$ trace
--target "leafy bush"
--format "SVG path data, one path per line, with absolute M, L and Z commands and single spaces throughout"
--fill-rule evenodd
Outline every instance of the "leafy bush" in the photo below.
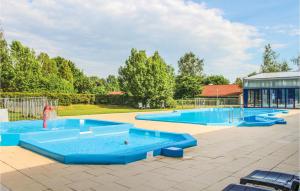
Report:
M 171 108 L 176 108 L 177 103 L 176 100 L 175 100 L 171 98 L 170 98 L 166 100 L 166 107 Z
M 136 107 L 135 100 L 133 97 L 126 94 L 122 95 L 96 95 L 95 99 L 95 103 L 98 104 L 103 104 L 120 105 L 127 105 L 131 106 Z

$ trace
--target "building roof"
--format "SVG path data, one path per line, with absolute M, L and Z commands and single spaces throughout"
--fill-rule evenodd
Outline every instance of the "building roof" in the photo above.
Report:
M 244 79 L 248 80 L 255 79 L 268 79 L 272 78 L 270 79 L 281 78 L 296 78 L 294 77 L 299 78 L 300 76 L 300 72 L 298 71 L 294 72 L 295 71 L 291 72 L 280 72 L 266 73 L 262 73 L 252 76 L 244 78 Z
M 122 95 L 126 93 L 122 91 L 112 91 L 114 92 L 109 92 L 108 95 Z
M 208 97 L 218 97 L 235 96 L 240 95 L 243 91 L 241 87 L 239 85 L 233 84 L 229 84 L 231 85 L 208 85 L 204 86 L 201 96 Z

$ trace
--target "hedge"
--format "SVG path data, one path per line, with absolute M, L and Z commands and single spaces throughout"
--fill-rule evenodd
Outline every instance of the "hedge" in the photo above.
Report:
M 58 99 L 59 105 L 81 104 L 94 104 L 96 95 L 94 94 L 78 94 L 58 93 L 38 93 L 20 92 L 0 92 L 0 97 L 5 98 L 13 98 L 32 97 L 46 97 L 50 99 Z
M 120 105 L 126 105 L 135 106 L 135 102 L 136 103 L 133 97 L 131 97 L 126 94 L 122 95 L 96 95 L 95 99 L 95 103 L 98 104 L 103 104 Z
M 50 93 L 44 92 L 40 93 L 18 92 L 0 92 L 0 98 L 12 98 L 33 97 L 46 97 L 50 99 L 58 99 L 58 104 L 61 105 L 68 106 L 66 105 L 77 104 L 101 104 L 122 105 L 126 105 L 134 107 L 137 107 L 137 102 L 135 98 L 126 94 L 122 95 L 104 95 L 88 94 L 56 93 Z M 176 105 L 174 99 L 170 99 L 165 102 L 166 107 L 173 107 Z

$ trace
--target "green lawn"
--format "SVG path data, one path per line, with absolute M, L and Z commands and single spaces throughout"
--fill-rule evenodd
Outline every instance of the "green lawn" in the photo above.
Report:
M 76 105 L 64 106 L 59 106 L 58 111 L 58 116 L 72 116 L 81 115 L 100 114 L 119 113 L 139 112 L 154 111 L 158 111 L 171 110 L 173 109 L 140 109 L 132 108 L 127 106 L 113 105 L 105 105 L 99 104 L 101 105 L 81 104 L 74 104 Z

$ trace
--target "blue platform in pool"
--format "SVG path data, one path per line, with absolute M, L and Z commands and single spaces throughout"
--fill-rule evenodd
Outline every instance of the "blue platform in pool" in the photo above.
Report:
M 172 112 L 167 113 L 151 114 L 145 114 L 137 115 L 135 119 L 144 120 L 161 121 L 166 122 L 185 123 L 206 125 L 219 126 L 217 125 L 226 126 L 237 126 L 241 127 L 246 126 L 270 126 L 276 124 L 285 124 L 286 122 L 284 119 L 275 117 L 274 116 L 280 113 L 287 113 L 287 110 L 274 109 L 270 108 L 243 108 L 245 109 L 237 108 L 207 108 L 203 109 L 179 110 Z
M 27 132 L 25 127 L 22 127 L 22 122 L 18 122 L 19 128 L 17 126 L 10 124 L 12 129 L 3 126 L 3 123 L 0 124 L 2 145 L 7 145 L 6 141 L 17 142 L 22 147 L 67 164 L 124 164 L 147 158 L 147 153 L 153 153 L 153 155 L 160 155 L 163 148 L 175 147 L 182 148 L 191 147 L 197 145 L 197 140 L 187 134 L 182 134 L 156 131 L 134 128 L 132 124 L 93 120 L 65 119 L 67 120 L 56 120 L 56 124 L 66 124 L 54 126 L 48 129 L 40 129 L 39 125 L 34 128 L 27 124 L 39 124 L 39 121 L 25 121 L 26 125 L 30 126 Z M 11 134 L 17 135 L 19 136 L 10 136 Z M 14 138 L 17 140 L 8 140 Z M 71 124 L 74 124 L 73 128 Z

